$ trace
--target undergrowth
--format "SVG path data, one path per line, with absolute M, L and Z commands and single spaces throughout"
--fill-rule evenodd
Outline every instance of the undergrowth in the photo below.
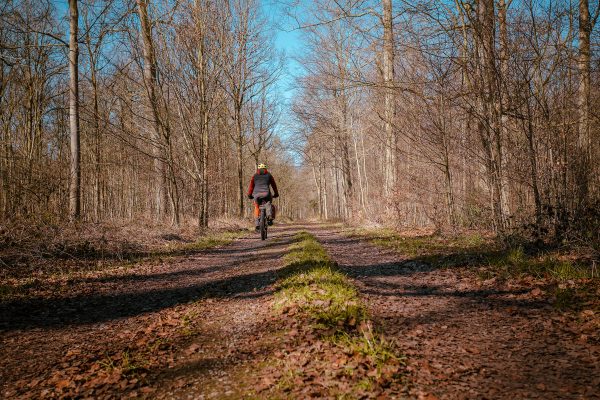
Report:
M 600 277 L 593 265 L 589 266 L 565 256 L 558 251 L 554 250 L 540 251 L 526 251 L 523 245 L 515 245 L 507 247 L 495 240 L 488 238 L 476 233 L 447 237 L 438 235 L 406 237 L 390 229 L 354 229 L 348 235 L 364 238 L 376 245 L 392 249 L 420 261 L 425 262 L 435 267 L 450 267 L 469 266 L 484 267 L 478 273 L 484 279 L 499 277 L 505 279 L 529 276 L 539 279 L 548 279 L 560 281 L 595 278 Z
M 491 269 L 498 276 L 506 278 L 529 276 L 540 279 L 546 278 L 558 281 L 564 281 L 582 279 L 593 278 L 594 270 L 569 259 L 561 259 L 557 254 L 529 255 L 524 251 L 523 247 L 515 247 L 507 250 L 499 255 L 489 258 L 488 265 Z

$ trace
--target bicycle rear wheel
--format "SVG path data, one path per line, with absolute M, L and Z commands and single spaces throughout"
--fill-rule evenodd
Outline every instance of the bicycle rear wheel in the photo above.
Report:
M 261 209 L 260 220 L 260 224 L 261 240 L 265 240 L 267 237 L 267 228 L 266 213 L 265 209 Z

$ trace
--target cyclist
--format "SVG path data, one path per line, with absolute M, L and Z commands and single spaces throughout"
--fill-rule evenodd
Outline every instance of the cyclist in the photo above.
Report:
M 273 177 L 267 170 L 267 165 L 261 163 L 258 165 L 257 170 L 251 179 L 247 195 L 249 199 L 254 199 L 254 207 L 255 227 L 256 231 L 260 229 L 259 224 L 260 215 L 259 202 L 270 202 L 274 198 L 279 197 L 277 186 Z M 271 214 L 267 224 L 272 225 L 275 217 L 275 207 L 271 205 Z M 273 195 L 271 194 L 270 187 L 273 187 Z

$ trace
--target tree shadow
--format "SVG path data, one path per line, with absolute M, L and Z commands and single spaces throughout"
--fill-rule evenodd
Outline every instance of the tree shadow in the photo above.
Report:
M 260 271 L 262 263 L 280 259 L 286 252 L 287 247 L 293 240 L 291 235 L 285 239 L 250 247 L 244 247 L 245 243 L 240 244 L 241 248 L 231 249 L 224 248 L 203 253 L 207 255 L 228 257 L 225 262 L 214 260 L 218 265 L 203 267 L 193 262 L 210 260 L 185 260 L 183 266 L 175 265 L 176 270 L 154 274 L 131 274 L 102 277 L 87 277 L 69 280 L 72 288 L 76 283 L 84 285 L 76 289 L 80 293 L 58 297 L 39 296 L 30 298 L 10 300 L 0 303 L 0 330 L 9 331 L 24 329 L 77 325 L 104 322 L 138 315 L 205 298 L 241 297 L 248 298 L 264 296 L 273 292 L 269 287 L 279 276 L 278 268 Z M 60 288 L 60 283 L 44 288 L 56 294 Z M 236 268 L 244 265 L 244 272 L 236 272 Z M 252 264 L 256 265 L 257 272 L 246 272 L 252 269 Z M 108 287 L 109 292 L 102 293 L 97 292 Z M 275 251 L 261 252 L 266 249 L 272 249 Z M 163 281 L 162 287 L 156 287 Z
M 216 298 L 243 295 L 263 296 L 272 292 L 265 289 L 277 279 L 276 269 L 263 272 L 241 275 L 194 284 L 187 286 L 177 286 L 168 288 L 134 291 L 123 293 L 90 294 L 84 293 L 73 296 L 61 298 L 47 298 L 39 297 L 23 300 L 15 300 L 0 304 L 0 329 L 7 331 L 45 327 L 50 327 L 96 323 L 134 316 L 205 298 Z

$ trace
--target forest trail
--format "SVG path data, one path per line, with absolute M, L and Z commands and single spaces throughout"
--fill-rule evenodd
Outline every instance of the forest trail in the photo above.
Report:
M 414 392 L 425 398 L 491 398 L 600 399 L 600 350 L 597 331 L 591 339 L 582 335 L 578 328 L 569 326 L 567 319 L 546 301 L 531 295 L 531 289 L 479 280 L 473 271 L 454 269 L 434 269 L 423 263 L 377 247 L 357 238 L 349 238 L 338 230 L 321 229 L 314 232 L 329 254 L 339 265 L 344 273 L 354 278 L 376 324 L 388 338 L 394 339 L 407 357 Z
M 97 398 L 136 397 L 167 398 L 239 398 L 250 389 L 261 366 L 281 346 L 280 331 L 271 311 L 275 281 L 289 247 L 301 229 L 313 233 L 344 272 L 353 278 L 378 329 L 395 341 L 407 358 L 410 396 L 424 399 L 447 398 L 599 398 L 600 348 L 597 341 L 581 340 L 548 303 L 532 296 L 527 290 L 482 282 L 471 272 L 454 269 L 431 269 L 428 265 L 374 246 L 361 239 L 346 237 L 340 227 L 311 224 L 275 226 L 269 239 L 263 242 L 253 233 L 223 247 L 188 256 L 180 256 L 95 277 L 70 280 L 67 285 L 58 285 L 52 295 L 0 304 L 1 389 L 2 398 L 24 398 L 90 396 Z
M 0 304 L 0 366 L 1 398 L 71 397 L 77 393 L 100 398 L 114 398 L 123 396 L 184 397 L 184 393 L 202 394 L 211 397 L 235 396 L 241 388 L 234 388 L 227 371 L 229 365 L 241 366 L 246 358 L 260 357 L 262 350 L 257 340 L 267 325 L 272 289 L 281 260 L 299 227 L 288 225 L 271 230 L 270 239 L 263 242 L 254 233 L 239 239 L 230 245 L 192 255 L 167 259 L 157 265 L 140 265 L 128 270 L 116 270 L 104 276 L 72 280 L 56 287 L 51 295 Z

